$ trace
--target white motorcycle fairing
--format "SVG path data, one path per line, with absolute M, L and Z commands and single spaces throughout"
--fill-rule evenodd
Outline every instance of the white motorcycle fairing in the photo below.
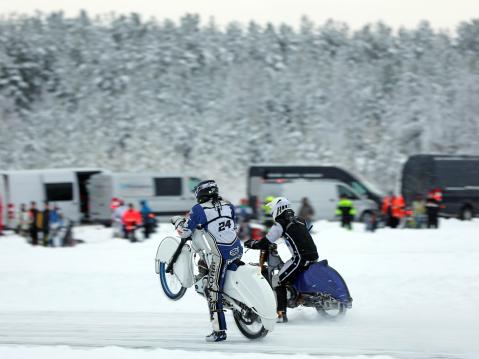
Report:
M 276 321 L 276 299 L 273 290 L 265 278 L 261 274 L 259 268 L 248 265 L 240 265 L 236 271 L 230 270 L 227 271 L 223 292 L 226 295 L 244 304 L 261 317 L 261 321 L 265 329 L 272 331 Z
M 259 267 L 255 267 L 248 265 L 239 265 L 236 270 L 228 270 L 226 274 L 225 282 L 223 290 L 224 295 L 241 303 L 252 309 L 261 319 L 262 324 L 266 330 L 272 331 L 276 322 L 276 300 L 275 295 L 271 287 L 265 278 L 261 275 Z M 202 233 L 195 234 L 191 246 L 185 244 L 181 253 L 175 263 L 173 269 L 174 274 L 181 283 L 183 287 L 188 288 L 193 286 L 195 280 L 192 256 L 193 256 L 192 248 L 196 251 L 207 246 L 206 241 L 201 241 Z M 179 245 L 181 239 L 174 237 L 166 237 L 160 244 L 157 251 L 155 262 L 155 269 L 158 274 L 160 263 L 164 263 L 168 264 Z
M 173 272 L 183 287 L 188 288 L 194 285 L 194 275 L 193 262 L 191 259 L 192 254 L 189 246 L 185 244 L 182 249 L 181 253 L 177 259 L 173 266 Z M 155 270 L 158 275 L 160 272 L 159 266 L 161 262 L 168 264 L 173 256 L 180 243 L 180 239 L 175 237 L 167 237 L 163 239 L 158 248 L 155 260 Z

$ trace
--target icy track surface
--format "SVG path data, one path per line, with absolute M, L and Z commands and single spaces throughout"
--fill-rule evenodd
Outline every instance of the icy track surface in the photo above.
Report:
M 398 230 L 382 229 L 375 233 L 365 233 L 359 224 L 350 232 L 338 228 L 337 223 L 316 222 L 314 236 L 321 258 L 327 258 L 330 264 L 344 276 L 354 299 L 352 309 L 342 321 L 326 322 L 314 310 L 306 308 L 289 310 L 290 323 L 278 326 L 261 341 L 249 341 L 240 334 L 228 312 L 227 316 L 229 327 L 227 342 L 210 344 L 204 342 L 204 336 L 210 332 L 206 303 L 190 289 L 182 300 L 174 303 L 165 297 L 154 270 L 154 259 L 157 245 L 164 236 L 173 234 L 168 225 L 163 224 L 160 230 L 151 240 L 136 244 L 111 239 L 111 230 L 98 226 L 87 226 L 76 229 L 75 236 L 87 242 L 74 248 L 33 248 L 14 234 L 0 237 L 0 358 L 162 358 L 218 358 L 222 357 L 285 358 L 293 354 L 299 359 L 313 355 L 325 358 L 407 358 L 479 358 L 479 312 L 476 303 L 479 299 L 479 221 L 465 222 L 443 219 L 440 230 Z M 243 258 L 246 262 L 257 261 L 257 251 L 248 251 Z

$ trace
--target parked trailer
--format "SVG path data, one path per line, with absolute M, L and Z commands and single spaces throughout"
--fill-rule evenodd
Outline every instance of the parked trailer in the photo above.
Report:
M 470 219 L 475 216 L 479 216 L 479 156 L 453 155 L 414 155 L 409 158 L 403 167 L 402 178 L 402 187 L 401 191 L 404 196 L 407 203 L 411 203 L 416 195 L 420 195 L 425 196 L 430 190 L 439 190 L 442 194 L 442 203 L 440 214 L 445 217 L 458 217 L 462 219 Z
M 91 177 L 88 184 L 88 188 L 91 198 L 90 205 L 90 213 L 92 221 L 105 224 L 110 224 L 112 215 L 110 207 L 111 200 L 115 197 L 123 200 L 127 204 L 132 202 L 138 209 L 141 200 L 146 200 L 154 213 L 164 219 L 176 215 L 182 215 L 189 211 L 196 202 L 192 189 L 201 181 L 198 178 L 189 176 L 165 174 L 161 173 L 101 173 Z
M 74 222 L 89 221 L 89 203 L 90 197 L 86 185 L 89 178 L 93 175 L 105 171 L 97 168 L 73 168 L 71 169 L 56 169 L 5 171 L 0 171 L 0 196 L 4 204 L 2 214 L 4 221 L 11 228 L 15 227 L 19 209 L 21 204 L 26 204 L 28 208 L 33 200 L 37 203 L 37 208 L 42 209 L 45 201 L 55 205 L 60 208 L 64 215 Z M 15 220 L 10 217 L 13 210 L 15 214 Z

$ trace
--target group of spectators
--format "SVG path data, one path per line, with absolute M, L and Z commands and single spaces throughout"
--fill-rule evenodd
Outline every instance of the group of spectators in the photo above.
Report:
M 133 203 L 124 204 L 126 203 L 121 199 L 114 197 L 110 203 L 110 207 L 112 214 L 112 218 L 113 236 L 115 237 L 132 239 L 136 241 L 135 231 L 140 228 L 143 228 L 143 236 L 147 240 L 154 231 L 157 224 L 155 216 L 148 204 L 146 200 L 140 201 L 140 210 L 136 209 Z
M 439 212 L 442 199 L 442 193 L 438 190 L 434 189 L 429 191 L 425 199 L 423 195 L 417 194 L 411 203 L 411 205 L 408 209 L 402 195 L 394 195 L 391 191 L 383 200 L 381 211 L 386 226 L 393 228 L 402 228 L 406 227 L 415 228 L 439 228 Z
M 17 217 L 16 231 L 20 235 L 26 238 L 29 243 L 35 246 L 40 245 L 51 247 L 73 246 L 75 243 L 73 238 L 72 223 L 62 212 L 57 206 L 53 205 L 46 201 L 43 205 L 42 209 L 37 208 L 36 202 L 32 201 L 29 208 L 25 204 L 21 204 Z
M 382 206 L 379 211 L 369 210 L 361 219 L 365 222 L 365 230 L 373 232 L 379 227 L 402 228 L 439 228 L 439 211 L 441 207 L 442 195 L 440 190 L 434 189 L 429 191 L 426 197 L 417 195 L 407 208 L 404 198 L 401 194 L 396 195 L 391 192 L 383 198 Z M 356 218 L 357 212 L 352 199 L 345 195 L 341 195 L 336 206 L 336 218 L 340 221 L 341 227 L 351 230 L 353 223 Z M 315 215 L 315 211 L 308 198 L 303 198 L 297 215 L 305 220 L 308 228 L 312 228 L 311 223 Z M 262 219 L 262 224 L 269 228 L 268 213 L 268 207 L 265 205 L 273 199 L 267 196 L 264 200 Z M 242 203 L 236 210 L 243 214 L 241 218 L 248 218 L 253 214 L 248 208 L 247 203 Z

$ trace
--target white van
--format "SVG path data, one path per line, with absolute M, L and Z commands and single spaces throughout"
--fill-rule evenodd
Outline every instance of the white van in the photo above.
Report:
M 15 212 L 15 217 L 18 217 L 18 213 L 21 203 L 26 204 L 28 209 L 31 202 L 35 201 L 39 209 L 43 209 L 43 203 L 47 201 L 54 205 L 58 206 L 69 219 L 75 222 L 80 222 L 89 219 L 89 195 L 87 191 L 86 184 L 87 180 L 93 175 L 99 173 L 104 170 L 91 168 L 77 168 L 75 169 L 55 169 L 33 170 L 5 171 L 0 171 L 0 195 L 3 201 L 3 215 L 6 220 L 7 216 L 7 205 L 11 203 Z M 17 223 L 9 223 L 10 227 L 14 227 Z
M 314 220 L 334 220 L 336 217 L 336 208 L 341 195 L 345 195 L 353 201 L 357 213 L 356 218 L 358 220 L 362 219 L 373 211 L 377 211 L 377 206 L 376 202 L 358 194 L 348 185 L 340 181 L 334 180 L 325 180 L 292 179 L 294 180 L 270 181 L 266 181 L 262 184 L 261 189 L 260 198 L 265 198 L 268 196 L 280 197 L 285 197 L 291 202 L 293 211 L 297 214 L 301 206 L 302 199 L 307 197 L 314 210 Z
M 304 180 L 311 181 L 306 183 L 311 190 L 315 191 L 314 186 L 311 182 L 329 180 L 338 182 L 353 190 L 353 194 L 360 199 L 369 199 L 374 201 L 378 207 L 382 202 L 383 195 L 368 182 L 337 166 L 325 165 L 297 165 L 275 164 L 255 164 L 250 167 L 248 172 L 247 193 L 250 205 L 253 209 L 255 217 L 259 217 L 262 213 L 261 209 L 261 205 L 266 196 L 271 195 L 262 187 L 267 186 L 274 182 L 281 183 L 286 181 L 290 182 Z M 304 197 L 311 197 L 307 195 Z
M 101 173 L 91 177 L 88 183 L 88 190 L 90 194 L 90 216 L 92 221 L 107 224 L 111 223 L 111 216 L 110 201 L 115 197 L 123 200 L 126 204 L 133 203 L 138 210 L 141 200 L 146 200 L 152 211 L 163 219 L 168 218 L 174 215 L 182 215 L 189 211 L 196 202 L 192 190 L 201 180 L 195 177 L 179 175 L 172 175 L 160 173 Z

